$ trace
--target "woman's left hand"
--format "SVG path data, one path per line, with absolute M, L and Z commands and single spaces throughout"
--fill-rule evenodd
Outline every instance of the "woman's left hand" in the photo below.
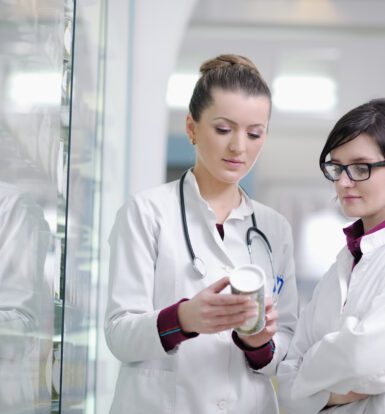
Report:
M 265 298 L 265 325 L 264 329 L 260 332 L 254 335 L 248 336 L 243 336 L 239 334 L 239 338 L 248 346 L 256 348 L 261 346 L 269 342 L 277 330 L 277 324 L 278 312 L 273 304 L 272 298 Z
M 356 393 L 352 391 L 348 393 L 343 395 L 341 394 L 331 393 L 328 402 L 326 406 L 343 405 L 362 400 L 368 398 L 369 396 L 368 394 L 364 394 Z

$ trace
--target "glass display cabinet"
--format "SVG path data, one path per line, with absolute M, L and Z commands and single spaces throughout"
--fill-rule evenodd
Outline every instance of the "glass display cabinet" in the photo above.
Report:
M 98 286 L 98 265 L 101 147 L 103 92 L 102 86 L 105 3 L 100 0 L 83 2 L 77 7 L 75 0 L 0 0 L 0 81 L 1 89 L 0 112 L 0 412 L 5 414 L 86 413 L 95 413 L 96 330 Z

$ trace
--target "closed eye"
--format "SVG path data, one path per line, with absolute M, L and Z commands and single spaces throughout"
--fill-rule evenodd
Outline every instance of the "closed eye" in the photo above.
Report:
M 261 136 L 261 134 L 255 133 L 248 133 L 249 138 L 254 139 L 259 139 Z
M 231 130 L 227 128 L 223 128 L 217 127 L 215 129 L 217 133 L 221 134 L 223 135 L 228 133 L 232 131 Z

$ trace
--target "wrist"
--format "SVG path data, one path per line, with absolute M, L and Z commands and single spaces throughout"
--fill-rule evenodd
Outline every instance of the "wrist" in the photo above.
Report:
M 234 341 L 239 347 L 245 351 L 252 351 L 264 349 L 266 347 L 274 346 L 275 349 L 273 338 L 267 341 L 258 341 L 256 344 L 255 342 L 250 340 L 251 337 L 239 335 L 236 331 L 233 331 L 232 336 Z
M 188 312 L 189 300 L 187 299 L 183 299 L 178 303 L 177 314 L 178 322 L 182 332 L 187 333 L 192 333 L 194 329 L 190 329 L 189 322 L 188 324 L 187 317 Z
M 263 348 L 263 347 L 268 345 L 271 339 L 266 339 L 266 337 L 258 337 L 258 335 L 249 336 L 239 335 L 237 333 L 237 335 L 239 339 L 245 346 L 250 348 L 251 349 L 258 349 Z

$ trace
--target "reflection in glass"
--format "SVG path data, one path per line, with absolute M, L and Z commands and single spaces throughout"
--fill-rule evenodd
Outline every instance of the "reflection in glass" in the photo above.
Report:
M 14 186 L 0 182 L 0 348 L 0 412 L 9 414 L 16 413 L 35 413 L 34 407 L 39 406 L 39 400 L 49 400 L 50 387 L 46 372 L 50 378 L 50 339 L 52 331 L 52 294 L 49 282 L 44 275 L 45 262 L 50 240 L 50 233 L 48 224 L 44 218 L 43 211 L 28 194 L 24 194 Z
M 0 104 L 0 413 L 43 413 L 59 412 L 61 373 L 63 288 L 66 216 L 66 177 L 68 153 L 70 69 L 68 63 L 71 59 L 72 43 L 72 22 L 71 7 L 65 8 L 65 1 L 49 2 L 42 0 L 19 2 L 0 0 L 0 85 L 3 92 Z

